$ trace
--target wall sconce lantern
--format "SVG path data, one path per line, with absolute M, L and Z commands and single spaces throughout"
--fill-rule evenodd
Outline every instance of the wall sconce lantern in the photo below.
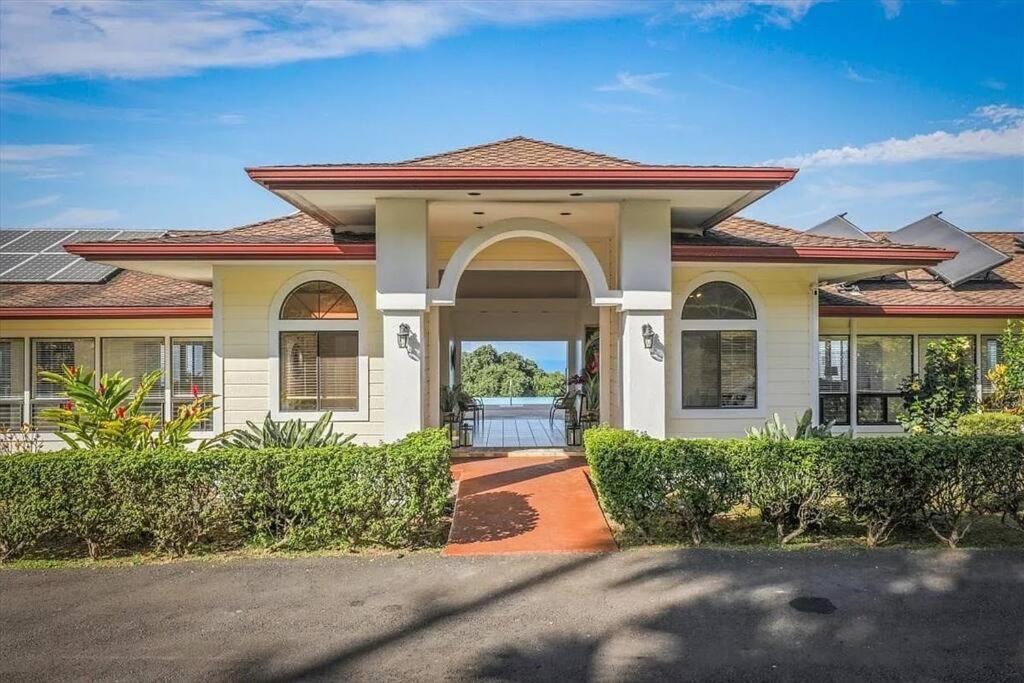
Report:
M 565 431 L 566 441 L 566 446 L 573 447 L 577 447 L 581 445 L 582 437 L 582 428 L 578 422 L 568 423 L 567 422 Z
M 650 350 L 653 348 L 656 335 L 651 325 L 645 323 L 642 327 L 642 334 L 644 349 Z
M 398 348 L 405 349 L 408 347 L 408 341 L 411 334 L 411 330 L 408 324 L 404 323 L 401 323 L 398 328 L 397 338 L 398 340 Z
M 460 447 L 473 447 L 473 426 L 467 422 L 463 422 L 460 429 L 461 434 Z

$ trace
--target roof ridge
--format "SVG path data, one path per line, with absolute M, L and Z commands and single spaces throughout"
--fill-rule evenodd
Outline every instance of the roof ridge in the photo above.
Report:
M 447 157 L 452 155 L 464 153 L 519 141 L 523 141 L 556 149 L 608 160 L 616 162 L 638 166 L 645 165 L 638 161 L 603 153 L 560 144 L 521 135 L 518 135 L 493 141 L 454 149 L 443 152 L 402 160 L 394 163 L 402 165 L 416 163 Z

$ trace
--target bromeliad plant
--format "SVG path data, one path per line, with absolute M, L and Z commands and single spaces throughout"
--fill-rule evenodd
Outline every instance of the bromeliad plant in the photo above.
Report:
M 144 411 L 144 402 L 160 380 L 161 370 L 153 371 L 140 378 L 134 391 L 131 378 L 123 377 L 120 372 L 102 375 L 96 383 L 94 371 L 64 365 L 61 373 L 41 371 L 42 380 L 59 385 L 67 400 L 58 407 L 48 408 L 41 412 L 42 419 L 58 427 L 57 435 L 73 449 L 117 448 L 144 450 L 166 446 L 179 447 L 194 441 L 190 433 L 213 413 L 212 396 L 201 394 L 196 387 L 192 387 L 193 401 L 180 407 L 173 419 L 161 425 L 161 415 Z
M 795 434 L 790 434 L 788 427 L 776 412 L 772 418 L 766 421 L 763 428 L 752 427 L 747 430 L 747 436 L 751 439 L 758 439 L 770 441 L 785 441 L 829 438 L 833 436 L 833 429 L 836 420 L 831 420 L 826 423 L 817 425 L 813 424 L 813 413 L 811 409 L 807 409 L 802 416 L 797 417 Z

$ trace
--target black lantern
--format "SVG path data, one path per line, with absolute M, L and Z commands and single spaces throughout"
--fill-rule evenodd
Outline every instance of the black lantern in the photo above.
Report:
M 648 350 L 652 349 L 656 335 L 650 324 L 644 324 L 642 327 L 642 335 L 644 348 Z
M 463 422 L 460 429 L 460 447 L 473 447 L 473 425 L 468 422 Z
M 409 325 L 405 323 L 401 323 L 398 328 L 397 338 L 398 340 L 398 348 L 402 349 L 406 349 L 408 345 L 408 342 L 411 332 Z
M 571 447 L 573 446 L 581 446 L 582 429 L 580 423 L 574 421 L 571 423 L 567 422 L 565 431 L 566 441 L 566 445 Z

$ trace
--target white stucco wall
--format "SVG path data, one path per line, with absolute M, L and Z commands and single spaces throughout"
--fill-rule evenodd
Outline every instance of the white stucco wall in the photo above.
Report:
M 335 432 L 356 433 L 359 442 L 376 443 L 384 437 L 383 415 L 384 403 L 383 378 L 382 317 L 375 307 L 375 272 L 373 264 L 348 265 L 296 263 L 282 266 L 217 266 L 214 271 L 215 303 L 220 317 L 222 366 L 223 426 L 227 429 L 243 426 L 247 419 L 259 423 L 279 400 L 271 392 L 270 330 L 273 300 L 287 283 L 305 273 L 328 270 L 348 284 L 347 289 L 356 302 L 361 323 L 360 347 L 367 355 L 368 375 L 365 385 L 360 386 L 361 398 L 365 395 L 368 408 L 366 417 L 335 422 Z

